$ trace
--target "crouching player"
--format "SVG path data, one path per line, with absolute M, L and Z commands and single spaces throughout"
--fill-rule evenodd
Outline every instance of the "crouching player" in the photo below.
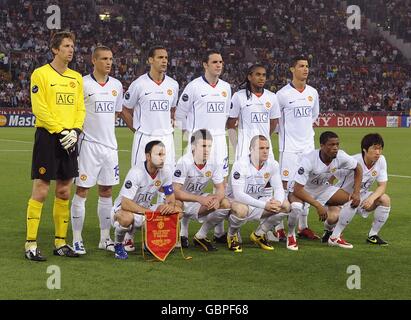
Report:
M 273 246 L 267 241 L 266 233 L 274 228 L 286 216 L 289 211 L 289 204 L 285 197 L 280 175 L 278 162 L 269 157 L 270 143 L 264 135 L 257 135 L 252 138 L 250 144 L 250 155 L 235 162 L 230 176 L 229 197 L 233 198 L 231 213 L 229 217 L 229 227 L 227 237 L 228 249 L 237 252 L 243 252 L 238 237 L 239 228 L 248 221 L 255 220 L 260 222 L 258 228 L 250 236 L 250 240 L 265 250 L 274 250 Z M 265 187 L 269 181 L 274 191 L 273 197 L 265 197 Z
M 329 244 L 333 245 L 340 236 L 344 229 L 349 224 L 356 213 L 367 219 L 371 211 L 375 211 L 374 215 L 374 219 L 366 241 L 371 244 L 378 245 L 387 245 L 389 244 L 378 236 L 379 232 L 389 217 L 390 209 L 390 197 L 385 193 L 388 179 L 387 174 L 387 165 L 386 160 L 382 153 L 384 146 L 383 138 L 377 133 L 365 135 L 361 142 L 361 148 L 362 152 L 353 156 L 361 166 L 363 170 L 363 175 L 360 194 L 361 200 L 360 206 L 356 208 L 352 208 L 349 206 L 344 206 L 340 214 L 339 220 L 329 240 Z M 335 176 L 340 180 L 335 184 L 348 192 L 352 192 L 354 184 L 354 177 L 352 173 L 341 170 L 336 172 Z M 369 190 L 375 181 L 379 184 L 374 192 Z
M 165 160 L 165 146 L 161 141 L 155 140 L 148 143 L 145 147 L 146 161 L 132 167 L 128 173 L 119 195 L 115 201 L 111 214 L 112 223 L 115 230 L 115 258 L 120 259 L 127 259 L 128 255 L 124 248 L 123 242 L 126 232 L 134 233 L 136 228 L 141 228 L 145 220 L 144 212 L 158 210 L 164 215 L 168 215 L 182 211 L 175 204 L 175 200 L 173 190 L 171 173 L 167 169 L 163 169 Z M 155 205 L 150 204 L 158 191 L 164 192 L 166 196 L 165 204 Z
M 350 201 L 349 205 L 356 208 L 360 203 L 360 190 L 362 175 L 362 169 L 355 159 L 339 149 L 339 138 L 334 132 L 326 131 L 321 134 L 320 139 L 320 149 L 313 150 L 305 155 L 300 162 L 299 167 L 289 187 L 289 199 L 291 203 L 291 211 L 289 215 L 288 222 L 287 249 L 297 251 L 298 245 L 295 236 L 295 229 L 298 221 L 298 217 L 304 209 L 305 203 L 309 203 L 316 209 L 321 221 L 324 221 L 325 232 L 322 238 L 322 242 L 328 242 L 331 234 L 338 220 L 339 209 L 337 206 L 343 205 Z M 353 171 L 353 191 L 351 195 L 338 187 L 330 184 L 330 180 L 335 172 L 341 169 Z M 346 248 L 350 248 L 353 246 L 340 237 L 335 240 L 335 245 Z
M 203 224 L 200 229 L 193 238 L 194 245 L 199 247 L 206 251 L 213 251 L 217 249 L 207 237 L 208 231 L 225 220 L 227 218 L 230 208 L 230 203 L 225 197 L 224 177 L 222 166 L 218 165 L 214 162 L 208 163 L 213 141 L 211 133 L 205 129 L 201 129 L 194 132 L 191 137 L 191 150 L 181 158 L 177 162 L 173 178 L 173 186 L 178 207 L 183 207 L 184 214 L 183 218 L 195 220 Z M 181 229 L 180 234 L 181 247 L 186 248 L 189 246 L 188 235 L 188 230 Z M 215 193 L 211 194 L 204 193 L 204 190 L 207 186 L 211 179 L 214 185 Z

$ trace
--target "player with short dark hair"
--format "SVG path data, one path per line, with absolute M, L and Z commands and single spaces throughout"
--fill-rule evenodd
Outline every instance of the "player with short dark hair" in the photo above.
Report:
M 132 118 L 134 134 L 131 157 L 131 167 L 145 161 L 144 148 L 148 142 L 155 140 L 159 140 L 163 142 L 166 147 L 166 164 L 171 172 L 175 164 L 175 151 L 173 133 L 173 120 L 178 98 L 179 88 L 178 82 L 166 75 L 168 63 L 168 52 L 164 46 L 155 46 L 150 48 L 147 61 L 150 66 L 150 70 L 132 82 L 124 96 L 124 102 L 126 118 L 130 118 L 127 122 L 132 122 L 130 112 L 132 112 Z M 134 251 L 133 236 L 128 234 L 125 236 L 125 247 L 127 251 Z M 164 196 L 160 194 L 159 201 L 163 200 Z
M 319 116 L 319 96 L 317 90 L 311 86 L 307 84 L 309 72 L 309 61 L 307 57 L 303 55 L 294 56 L 290 61 L 290 71 L 292 74 L 292 81 L 278 91 L 277 96 L 281 112 L 278 129 L 279 149 L 280 154 L 279 159 L 284 190 L 287 190 L 287 184 L 293 177 L 298 168 L 297 165 L 303 154 L 314 150 L 314 133 L 313 124 Z M 320 238 L 308 226 L 308 218 L 309 208 L 306 206 L 299 217 L 299 237 L 314 240 Z M 285 241 L 284 225 L 279 225 L 277 230 L 280 240 Z
M 195 235 L 193 240 L 194 244 L 206 251 L 213 251 L 217 249 L 207 237 L 208 231 L 215 226 L 225 220 L 229 213 L 230 205 L 229 201 L 225 197 L 225 188 L 222 167 L 208 161 L 213 142 L 212 134 L 207 129 L 201 129 L 192 133 L 191 140 L 191 151 L 180 158 L 176 165 L 173 178 L 173 184 L 175 192 L 175 196 L 179 206 L 184 208 L 184 213 L 183 218 L 195 220 L 203 224 Z M 180 231 L 180 243 L 183 248 L 189 247 L 188 233 L 183 233 Z M 212 180 L 215 191 L 211 194 L 204 192 L 210 180 Z
M 71 32 L 63 31 L 54 34 L 51 40 L 51 48 L 54 58 L 52 62 L 34 70 L 31 79 L 31 95 L 32 111 L 36 118 L 36 130 L 33 150 L 32 169 L 33 188 L 27 209 L 27 233 L 25 247 L 25 258 L 34 261 L 46 261 L 37 246 L 37 236 L 43 204 L 47 197 L 51 180 L 56 180 L 55 195 L 53 210 L 53 216 L 55 227 L 54 256 L 78 257 L 78 255 L 66 242 L 67 231 L 69 219 L 69 198 L 73 178 L 78 176 L 77 147 L 78 136 L 82 129 L 85 116 L 85 111 L 83 91 L 83 81 L 80 74 L 68 68 L 68 64 L 72 61 L 74 53 L 74 45 L 75 37 Z
M 230 84 L 219 78 L 223 71 L 223 59 L 220 53 L 214 50 L 208 50 L 203 57 L 203 62 L 204 74 L 188 83 L 180 97 L 176 111 L 176 116 L 177 124 L 190 135 L 197 130 L 207 128 L 210 132 L 213 138 L 213 147 L 212 147 L 209 161 L 222 167 L 224 177 L 228 176 L 228 151 L 226 139 L 226 124 L 231 103 L 231 89 Z M 226 242 L 226 237 L 224 230 L 224 223 L 220 223 L 215 230 L 215 237 L 217 241 Z M 181 221 L 181 229 L 183 234 L 188 234 L 188 229 L 189 221 L 185 216 Z
M 111 213 L 111 219 L 115 232 L 115 258 L 120 259 L 127 259 L 128 255 L 123 243 L 126 232 L 134 232 L 136 228 L 141 228 L 145 220 L 144 212 L 158 210 L 162 214 L 167 215 L 182 211 L 175 205 L 175 200 L 171 173 L 165 165 L 166 153 L 165 146 L 160 140 L 153 140 L 146 144 L 145 149 L 146 161 L 138 163 L 129 170 L 126 177 L 120 192 L 114 203 Z M 165 203 L 161 204 L 152 205 L 153 199 L 159 190 L 164 192 L 166 199 Z
M 359 206 L 354 208 L 346 204 L 342 209 L 339 216 L 339 220 L 328 242 L 329 246 L 339 246 L 339 241 L 341 234 L 350 222 L 356 213 L 366 219 L 374 210 L 374 219 L 366 241 L 371 244 L 376 245 L 388 245 L 388 243 L 379 236 L 379 232 L 388 219 L 391 208 L 391 202 L 390 197 L 386 194 L 386 190 L 388 178 L 387 169 L 387 163 L 385 158 L 382 154 L 384 146 L 384 141 L 381 135 L 377 133 L 372 133 L 364 136 L 361 142 L 361 152 L 353 156 L 363 168 L 363 175 L 360 194 L 361 202 Z M 340 180 L 335 184 L 350 194 L 353 190 L 354 178 L 353 174 L 344 170 L 340 170 L 333 175 Z M 376 180 L 378 187 L 374 191 L 370 191 L 371 187 Z
M 79 139 L 79 177 L 75 179 L 76 191 L 71 204 L 71 216 L 73 235 L 73 248 L 79 254 L 86 254 L 82 236 L 85 214 L 85 205 L 89 189 L 98 184 L 98 197 L 97 210 L 100 227 L 100 241 L 98 245 L 100 249 L 114 251 L 114 244 L 110 237 L 110 213 L 112 206 L 112 186 L 119 184 L 119 166 L 117 148 L 117 142 L 115 134 L 115 125 L 116 117 L 122 115 L 123 101 L 123 88 L 120 81 L 110 76 L 113 60 L 113 54 L 110 48 L 103 46 L 99 46 L 94 49 L 92 56 L 93 72 L 83 77 L 84 92 L 86 111 L 86 116 L 83 131 Z
M 339 139 L 336 133 L 329 131 L 325 131 L 320 136 L 320 148 L 305 154 L 298 164 L 298 169 L 289 187 L 289 199 L 291 203 L 291 210 L 288 219 L 287 249 L 295 251 L 298 250 L 298 246 L 295 235 L 295 230 L 299 216 L 303 210 L 307 203 L 313 206 L 317 211 L 320 220 L 324 222 L 325 231 L 321 241 L 327 243 L 330 236 L 338 220 L 338 206 L 343 205 L 349 202 L 352 207 L 357 207 L 360 203 L 360 191 L 362 175 L 362 169 L 355 159 L 339 149 Z M 347 170 L 353 173 L 354 180 L 352 194 L 338 187 L 330 184 L 330 180 L 337 170 Z M 340 237 L 339 242 L 340 246 L 351 247 L 353 246 Z

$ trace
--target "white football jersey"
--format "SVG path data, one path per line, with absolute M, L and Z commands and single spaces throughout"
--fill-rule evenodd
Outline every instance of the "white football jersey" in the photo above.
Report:
M 220 78 L 215 86 L 210 85 L 203 75 L 195 79 L 188 84 L 184 90 L 179 100 L 176 113 L 176 119 L 183 124 L 183 128 L 191 133 L 201 129 L 208 129 L 212 135 L 225 135 L 225 129 L 228 116 L 228 109 L 231 104 L 231 86 Z
M 283 188 L 280 175 L 280 171 L 278 162 L 269 158 L 259 170 L 252 164 L 249 156 L 240 159 L 234 162 L 230 175 L 227 193 L 228 196 L 244 203 L 242 198 L 238 198 L 236 194 L 233 191 L 233 187 L 239 186 L 242 193 L 247 195 L 256 200 L 265 197 L 264 189 L 269 181 L 274 191 L 274 199 L 283 202 L 285 198 L 285 194 Z M 262 200 L 260 205 L 254 202 L 245 203 L 245 204 L 254 206 L 264 208 L 265 204 Z
M 365 163 L 361 153 L 351 156 L 362 166 L 363 172 L 363 176 L 362 181 L 361 188 L 360 192 L 363 193 L 367 192 L 375 181 L 380 182 L 384 182 L 388 181 L 387 169 L 387 165 L 385 157 L 381 155 L 374 165 L 370 168 L 367 167 Z M 350 193 L 354 192 L 353 191 L 354 183 L 354 174 L 352 171 L 342 170 L 338 170 L 334 175 L 338 180 L 336 186 L 345 190 Z
M 83 76 L 84 99 L 86 110 L 86 115 L 83 127 L 82 139 L 100 144 L 113 149 L 117 149 L 117 141 L 115 135 L 115 128 L 116 112 L 121 112 L 123 103 L 123 88 L 121 82 L 115 78 L 109 77 L 107 81 L 104 85 L 100 85 L 92 75 Z
M 118 207 L 121 206 L 122 197 L 125 197 L 144 207 L 149 208 L 153 199 L 161 187 L 168 187 L 172 185 L 172 181 L 171 172 L 165 168 L 158 170 L 158 171 L 155 177 L 150 176 L 145 166 L 145 162 L 132 167 L 127 174 L 119 194 L 114 203 L 114 207 Z
M 337 171 L 342 169 L 351 170 L 355 169 L 357 165 L 357 160 L 350 156 L 342 150 L 339 150 L 336 157 L 331 162 L 328 166 L 320 159 L 320 150 L 316 149 L 304 155 L 299 163 L 297 171 L 294 176 L 294 181 L 305 186 L 306 191 L 317 191 L 326 188 L 330 185 L 329 180 Z
M 300 92 L 289 83 L 277 92 L 277 97 L 279 104 L 281 113 L 281 117 L 279 121 L 279 152 L 302 152 L 314 149 L 314 135 L 313 124 L 318 117 L 319 113 L 319 97 L 316 89 L 308 85 L 307 84 L 303 92 Z
M 223 182 L 224 180 L 223 174 L 221 166 L 207 162 L 204 167 L 200 169 L 195 165 L 192 153 L 188 153 L 179 159 L 176 165 L 173 177 L 173 183 L 178 183 L 183 185 L 183 190 L 188 193 L 199 195 L 202 194 L 207 185 L 211 179 L 215 185 Z
M 137 78 L 130 86 L 124 97 L 124 105 L 130 109 L 134 109 L 133 116 L 133 126 L 136 130 L 145 134 L 154 135 L 164 135 L 171 134 L 173 131 L 171 120 L 171 108 L 176 107 L 178 98 L 179 86 L 175 80 L 166 75 L 160 85 L 156 82 L 146 73 Z
M 251 139 L 257 135 L 263 135 L 271 142 L 270 131 L 270 119 L 279 119 L 281 115 L 277 98 L 275 94 L 268 90 L 264 89 L 263 94 L 259 97 L 252 93 L 250 99 L 247 99 L 246 90 L 242 89 L 233 95 L 229 115 L 230 118 L 238 118 L 238 141 L 236 151 L 236 160 L 249 154 L 249 148 Z

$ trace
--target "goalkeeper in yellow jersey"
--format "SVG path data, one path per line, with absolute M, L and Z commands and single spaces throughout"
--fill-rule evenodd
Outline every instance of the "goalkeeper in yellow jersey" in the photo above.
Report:
M 56 185 L 53 212 L 53 218 L 55 226 L 55 247 L 53 254 L 58 256 L 79 257 L 66 242 L 66 238 L 69 218 L 69 204 L 70 192 L 73 178 L 78 176 L 77 147 L 78 136 L 82 129 L 85 116 L 85 109 L 83 93 L 83 82 L 80 74 L 67 67 L 73 58 L 75 37 L 72 33 L 63 31 L 53 35 L 50 45 L 54 58 L 52 62 L 34 70 L 30 83 L 32 110 L 36 118 L 36 128 L 33 152 L 31 177 L 33 181 L 32 195 L 28 202 L 27 213 L 27 231 L 25 247 L 25 257 L 30 260 L 37 261 L 45 261 L 36 243 L 38 230 L 43 204 L 48 194 L 51 180 L 56 180 Z

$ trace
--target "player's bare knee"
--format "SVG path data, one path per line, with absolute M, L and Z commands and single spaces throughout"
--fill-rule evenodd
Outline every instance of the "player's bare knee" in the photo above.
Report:
M 58 198 L 64 200 L 69 200 L 70 196 L 70 188 L 59 188 L 61 189 L 57 189 L 55 193 L 57 199 Z
M 231 207 L 231 205 L 228 199 L 226 198 L 225 198 L 221 200 L 220 204 L 220 208 L 223 209 L 230 209 Z
M 77 195 L 82 198 L 87 198 L 88 192 L 88 188 L 84 188 L 84 187 L 77 186 L 76 191 L 76 195 Z
M 34 181 L 33 186 L 31 198 L 34 200 L 41 202 L 43 202 L 46 200 L 49 190 L 49 182 L 46 182 L 38 179 Z
M 247 216 L 248 212 L 248 207 L 247 205 L 235 202 L 231 205 L 231 212 L 237 217 L 243 219 Z
M 383 195 L 379 197 L 378 201 L 378 205 L 384 206 L 386 207 L 390 207 L 391 203 L 390 197 L 386 194 L 383 194 Z
M 282 207 L 280 211 L 280 212 L 284 212 L 287 213 L 291 211 L 291 206 L 288 200 L 285 200 L 282 205 Z
M 112 187 L 110 186 L 99 186 L 99 196 L 101 197 L 108 198 L 112 197 Z

